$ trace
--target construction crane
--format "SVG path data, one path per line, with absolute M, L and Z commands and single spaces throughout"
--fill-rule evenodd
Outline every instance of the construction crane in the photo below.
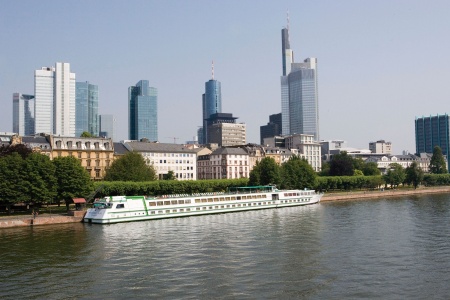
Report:
M 176 143 L 176 141 L 180 138 L 176 137 L 165 137 L 168 138 L 173 138 L 174 142 L 175 145 Z

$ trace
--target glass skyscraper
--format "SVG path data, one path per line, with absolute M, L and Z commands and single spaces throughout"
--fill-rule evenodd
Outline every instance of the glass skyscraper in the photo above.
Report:
M 128 91 L 129 107 L 129 140 L 139 140 L 143 138 L 146 138 L 151 141 L 158 141 L 157 98 L 157 89 L 149 86 L 149 80 L 141 80 L 134 86 L 129 87 Z
M 212 114 L 219 113 L 223 112 L 222 111 L 221 84 L 219 81 L 212 79 L 205 83 L 205 92 L 202 96 L 203 123 L 203 137 L 202 135 L 203 140 L 198 142 L 201 144 L 205 144 L 209 143 L 208 138 L 208 126 L 210 125 L 208 120 Z
M 18 134 L 22 136 L 27 135 L 31 135 L 35 133 L 34 105 L 34 95 L 28 95 L 17 93 L 13 93 L 13 132 Z
M 434 146 L 438 146 L 441 148 L 443 155 L 448 157 L 450 149 L 450 120 L 448 114 L 440 115 L 418 118 L 416 118 L 415 123 L 416 156 L 421 154 L 419 153 L 433 153 Z
M 88 82 L 76 82 L 76 98 L 75 129 L 75 136 L 79 137 L 83 132 L 88 132 L 94 136 L 98 136 L 99 134 L 98 102 L 98 86 L 91 84 Z

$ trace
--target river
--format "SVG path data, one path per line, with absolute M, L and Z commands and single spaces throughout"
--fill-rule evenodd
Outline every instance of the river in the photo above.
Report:
M 0 229 L 0 299 L 252 299 L 448 299 L 450 292 L 450 194 L 434 194 L 383 199 L 331 202 L 308 206 L 161 220 L 105 225 L 69 224 Z

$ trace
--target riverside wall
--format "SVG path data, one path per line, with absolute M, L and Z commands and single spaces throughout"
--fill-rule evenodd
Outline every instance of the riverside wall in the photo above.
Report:
M 20 227 L 29 226 L 34 226 L 55 224 L 72 223 L 81 222 L 84 216 L 84 213 L 82 216 L 54 215 L 40 215 L 35 218 L 32 216 L 10 216 L 0 217 L 0 228 Z

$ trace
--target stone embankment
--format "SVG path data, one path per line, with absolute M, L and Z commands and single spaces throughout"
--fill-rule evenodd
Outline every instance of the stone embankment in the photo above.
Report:
M 360 200 L 370 198 L 377 198 L 392 197 L 410 195 L 416 195 L 436 193 L 450 193 L 450 187 L 423 187 L 416 189 L 401 189 L 387 190 L 365 191 L 356 191 L 333 193 L 325 193 L 320 202 L 334 201 L 345 200 Z
M 8 216 L 0 217 L 0 228 L 20 227 L 27 226 L 47 225 L 54 224 L 73 223 L 77 222 L 81 222 L 85 214 L 76 216 L 64 215 L 46 214 L 44 215 L 40 215 L 35 217 L 31 216 Z

